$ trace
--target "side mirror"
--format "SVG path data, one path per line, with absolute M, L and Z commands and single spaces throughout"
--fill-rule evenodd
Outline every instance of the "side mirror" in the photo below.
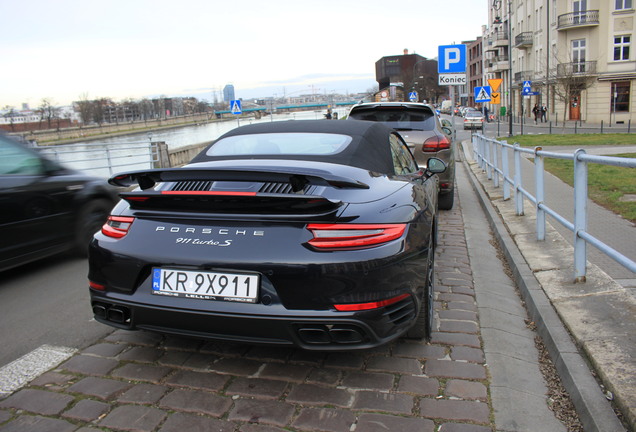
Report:
M 446 169 L 447 167 L 445 163 L 440 159 L 432 157 L 428 159 L 427 164 L 427 171 L 428 171 L 433 174 L 438 174 L 443 173 Z
M 442 129 L 445 134 L 449 136 L 452 136 L 452 131 L 449 127 L 443 126 Z

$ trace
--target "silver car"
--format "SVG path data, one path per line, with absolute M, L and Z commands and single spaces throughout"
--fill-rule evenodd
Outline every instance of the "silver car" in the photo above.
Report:
M 348 119 L 382 122 L 397 131 L 403 137 L 419 164 L 426 166 L 430 157 L 435 157 L 444 161 L 448 167 L 446 171 L 439 175 L 440 188 L 438 202 L 439 209 L 448 210 L 452 208 L 454 201 L 455 167 L 453 137 L 452 129 L 441 126 L 439 118 L 432 106 L 420 103 L 398 102 L 360 103 L 352 107 L 349 114 Z
M 483 132 L 484 122 L 484 118 L 483 114 L 479 111 L 472 109 L 474 110 L 467 110 L 464 115 L 464 120 L 463 122 L 464 126 L 464 130 L 471 129 L 481 129 Z

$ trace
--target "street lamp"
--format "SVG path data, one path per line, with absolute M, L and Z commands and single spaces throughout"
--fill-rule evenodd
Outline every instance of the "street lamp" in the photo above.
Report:
M 513 122 L 511 109 L 512 107 L 512 38 L 511 15 L 511 0 L 507 0 L 508 37 L 508 54 L 509 60 L 508 83 L 508 108 L 507 113 L 509 117 L 509 136 L 513 136 Z M 502 0 L 493 0 L 493 8 L 498 11 L 501 7 Z M 501 18 L 497 16 L 492 24 L 502 24 Z

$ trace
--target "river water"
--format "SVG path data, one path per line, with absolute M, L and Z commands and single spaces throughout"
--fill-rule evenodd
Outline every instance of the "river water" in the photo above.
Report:
M 231 119 L 203 124 L 104 138 L 84 142 L 80 142 L 69 145 L 44 147 L 40 150 L 49 157 L 58 161 L 69 167 L 89 172 L 100 177 L 109 177 L 116 173 L 124 171 L 148 169 L 153 167 L 152 156 L 149 152 L 149 142 L 165 142 L 170 151 L 185 146 L 213 141 L 225 133 L 239 126 L 258 123 L 277 121 L 304 120 L 316 120 L 323 119 L 326 111 L 322 110 L 289 113 L 276 114 L 258 119 L 253 118 Z M 347 108 L 339 108 L 333 111 L 338 112 L 338 117 L 342 118 L 347 112 Z
M 203 124 L 156 131 L 151 132 L 150 140 L 156 142 L 166 142 L 169 149 L 174 149 L 194 144 L 197 144 L 214 140 L 223 134 L 239 126 L 251 124 L 275 121 L 298 120 L 312 120 L 323 119 L 326 111 L 308 111 L 279 114 L 263 117 L 259 119 L 252 118 L 234 119 Z M 133 142 L 148 142 L 149 136 L 147 132 L 102 139 L 98 141 L 92 141 L 91 144 L 98 142 L 104 144 L 127 144 Z M 336 109 L 340 118 L 346 113 L 347 109 Z M 90 144 L 81 142 L 76 145 Z

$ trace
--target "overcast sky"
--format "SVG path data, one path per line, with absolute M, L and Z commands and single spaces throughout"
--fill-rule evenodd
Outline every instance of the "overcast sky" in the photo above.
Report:
M 110 97 L 117 100 L 165 95 L 191 95 L 212 100 L 212 92 L 232 82 L 238 98 L 251 98 L 287 94 L 365 91 L 375 84 L 374 63 L 383 56 L 403 54 L 404 48 L 428 58 L 437 57 L 437 47 L 474 39 L 481 34 L 481 25 L 486 24 L 488 0 L 322 0 L 259 0 L 115 0 L 105 1 L 83 0 L 0 0 L 0 109 L 9 104 L 19 108 L 23 102 L 37 108 L 45 97 L 60 105 L 82 98 Z

